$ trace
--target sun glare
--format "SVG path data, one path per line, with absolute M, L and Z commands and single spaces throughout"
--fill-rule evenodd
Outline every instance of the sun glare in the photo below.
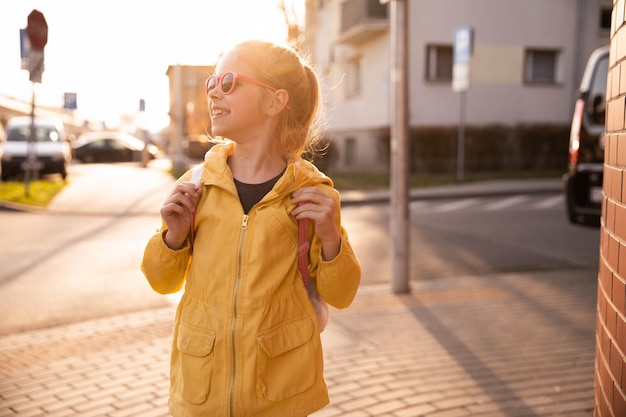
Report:
M 146 110 L 139 119 L 148 129 L 157 129 L 168 124 L 169 96 L 166 72 L 169 65 L 209 65 L 214 63 L 221 52 L 229 46 L 246 39 L 256 38 L 285 43 L 287 34 L 285 18 L 279 7 L 281 0 L 252 0 L 155 2 L 150 0 L 112 0 L 108 1 L 58 0 L 52 2 L 44 0 L 23 0 L 5 4 L 0 19 L 0 31 L 3 41 L 0 45 L 0 55 L 4 57 L 0 73 L 0 94 L 30 102 L 33 89 L 27 71 L 20 68 L 19 28 L 26 28 L 28 14 L 35 8 L 43 13 L 48 25 L 48 43 L 45 48 L 45 68 L 41 83 L 34 86 L 36 104 L 48 106 L 62 106 L 64 93 L 73 92 L 77 94 L 78 109 L 74 112 L 79 119 L 119 123 L 121 115 L 137 115 L 140 99 L 145 100 Z M 304 0 L 285 0 L 287 9 L 294 7 L 299 16 L 303 16 Z

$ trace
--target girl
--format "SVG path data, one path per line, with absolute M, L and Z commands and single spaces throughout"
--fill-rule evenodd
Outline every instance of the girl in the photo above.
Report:
M 360 282 L 360 266 L 341 224 L 339 195 L 330 179 L 299 156 L 310 145 L 320 97 L 318 78 L 312 69 L 292 49 L 261 41 L 249 41 L 238 45 L 222 56 L 213 75 L 206 81 L 213 135 L 225 138 L 205 155 L 200 187 L 190 182 L 191 171 L 181 177 L 161 208 L 162 228 L 147 243 L 141 269 L 156 292 L 173 293 L 186 286 L 176 312 L 172 347 L 169 408 L 174 417 L 278 417 L 303 417 L 325 406 L 329 401 L 323 374 L 323 358 L 318 323 L 298 268 L 298 219 L 310 219 L 310 275 L 323 299 L 337 308 L 345 308 L 352 302 Z

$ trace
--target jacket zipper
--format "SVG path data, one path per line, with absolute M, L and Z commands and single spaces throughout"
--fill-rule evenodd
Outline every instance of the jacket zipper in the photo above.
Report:
M 232 375 L 230 389 L 230 399 L 229 416 L 234 417 L 234 404 L 236 365 L 236 355 L 235 344 L 236 336 L 237 314 L 237 303 L 240 287 L 242 256 L 242 251 L 245 234 L 248 225 L 249 215 L 244 214 L 242 220 L 240 238 L 238 252 L 237 271 L 234 289 L 233 310 L 233 319 L 231 329 L 231 349 L 232 361 Z

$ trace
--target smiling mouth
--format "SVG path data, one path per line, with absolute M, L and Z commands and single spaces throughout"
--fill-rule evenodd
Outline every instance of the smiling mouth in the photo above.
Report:
M 212 117 L 215 117 L 224 115 L 228 113 L 228 112 L 222 109 L 212 109 L 211 114 Z

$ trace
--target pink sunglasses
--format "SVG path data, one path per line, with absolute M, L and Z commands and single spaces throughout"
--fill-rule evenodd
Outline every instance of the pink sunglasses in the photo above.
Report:
M 258 85 L 269 89 L 273 91 L 278 91 L 276 88 L 247 76 L 234 72 L 227 72 L 219 76 L 210 76 L 205 83 L 205 93 L 208 95 L 210 91 L 219 86 L 221 87 L 221 91 L 225 96 L 233 92 L 239 78 L 241 79 Z

